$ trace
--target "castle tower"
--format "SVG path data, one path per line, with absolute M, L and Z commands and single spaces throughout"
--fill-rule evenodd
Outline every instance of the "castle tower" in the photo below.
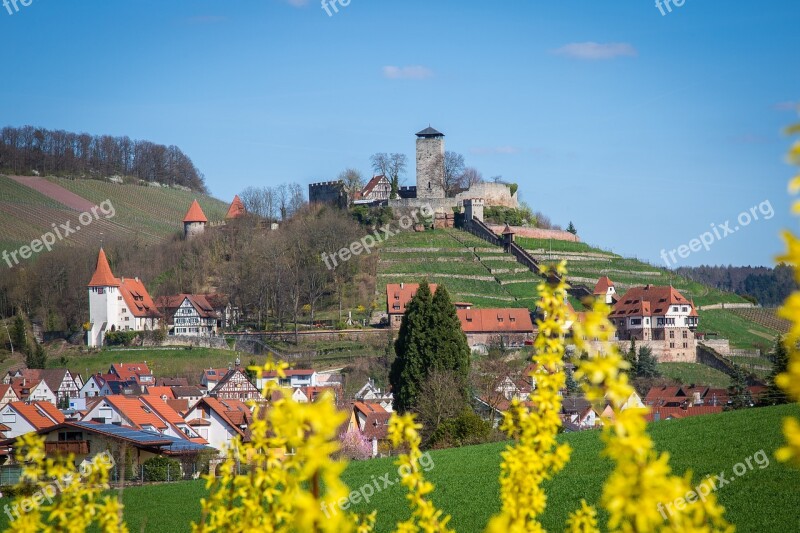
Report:
M 186 214 L 183 220 L 184 226 L 184 238 L 189 239 L 194 237 L 203 233 L 206 225 L 208 221 L 196 199 L 195 199 Z
M 89 297 L 90 328 L 87 341 L 88 347 L 98 347 L 103 345 L 105 334 L 115 326 L 119 316 L 119 303 L 121 281 L 114 277 L 103 249 L 101 248 L 99 252 L 95 271 L 88 285 Z
M 246 214 L 246 209 L 243 203 L 238 195 L 235 196 L 230 206 L 225 218 L 228 220 L 238 218 Z
M 484 220 L 484 200 L 481 198 L 473 198 L 471 199 L 467 199 L 463 202 L 465 213 L 465 220 L 470 221 L 477 219 L 483 222 Z
M 417 189 L 417 198 L 445 198 L 444 182 L 445 170 L 444 158 L 445 150 L 444 134 L 430 127 L 417 133 L 416 167 Z

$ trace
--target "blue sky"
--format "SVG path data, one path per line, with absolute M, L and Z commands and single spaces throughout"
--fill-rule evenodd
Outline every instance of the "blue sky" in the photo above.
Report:
M 523 200 L 565 227 L 571 219 L 587 242 L 664 265 L 660 255 L 731 219 L 731 229 L 739 213 L 768 201 L 776 216 L 758 220 L 682 260 L 678 264 L 770 264 L 781 249 L 779 230 L 796 224 L 790 217 L 786 184 L 793 171 L 783 160 L 790 141 L 780 132 L 797 117 L 800 89 L 798 58 L 800 5 L 790 0 L 763 2 L 689 0 L 664 16 L 652 1 L 397 1 L 353 0 L 330 17 L 316 0 L 205 1 L 63 1 L 33 0 L 12 14 L 0 4 L 4 81 L 0 87 L 0 124 L 31 125 L 101 134 L 123 135 L 181 147 L 205 175 L 212 194 L 227 201 L 245 187 L 332 179 L 346 166 L 369 173 L 369 156 L 377 151 L 414 153 L 414 133 L 430 124 L 447 135 L 447 148 L 461 153 L 487 177 L 498 175 L 519 184 Z M 413 164 L 405 179 L 413 184 Z

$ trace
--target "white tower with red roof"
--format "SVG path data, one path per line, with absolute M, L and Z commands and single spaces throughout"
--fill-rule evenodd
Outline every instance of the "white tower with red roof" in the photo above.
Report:
M 192 203 L 183 220 L 184 226 L 184 239 L 190 239 L 203 233 L 208 222 L 208 221 L 197 200 L 195 199 Z

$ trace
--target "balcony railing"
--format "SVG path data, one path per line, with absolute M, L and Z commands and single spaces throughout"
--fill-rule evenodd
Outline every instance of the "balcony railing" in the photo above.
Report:
M 66 454 L 85 455 L 89 453 L 89 446 L 88 441 L 61 441 L 57 442 L 45 442 L 45 452 L 48 454 Z

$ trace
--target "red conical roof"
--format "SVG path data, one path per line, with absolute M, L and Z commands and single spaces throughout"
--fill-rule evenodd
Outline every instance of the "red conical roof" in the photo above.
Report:
M 99 252 L 95 271 L 87 287 L 120 287 L 120 280 L 114 277 L 110 267 L 104 250 L 101 248 Z
M 246 213 L 246 208 L 241 200 L 237 194 L 233 200 L 226 215 L 225 219 L 232 219 L 240 217 Z
M 195 199 L 191 205 L 185 216 L 183 220 L 184 223 L 189 223 L 198 222 L 207 223 L 208 221 L 196 199 Z

